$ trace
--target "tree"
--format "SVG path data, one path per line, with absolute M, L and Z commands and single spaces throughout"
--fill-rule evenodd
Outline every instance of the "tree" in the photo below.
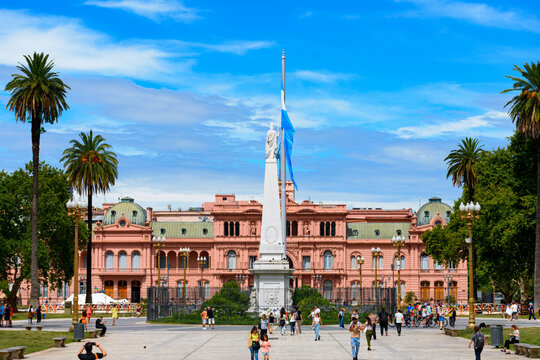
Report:
M 417 301 L 417 297 L 415 293 L 412 291 L 408 291 L 405 296 L 403 300 L 404 303 L 411 305 L 415 302 Z
M 16 308 L 18 292 L 24 281 L 31 278 L 32 248 L 32 236 L 31 215 L 33 198 L 33 164 L 29 163 L 22 169 L 15 171 L 11 174 L 0 171 L 0 240 L 0 288 L 7 297 L 8 302 Z M 60 170 L 42 163 L 38 168 L 40 181 L 38 206 L 41 210 L 41 219 L 38 230 L 40 235 L 38 245 L 38 273 L 42 282 L 61 289 L 62 283 L 70 281 L 73 277 L 74 225 L 73 219 L 68 216 L 66 204 L 69 198 L 67 177 Z M 79 245 L 85 245 L 89 234 L 83 226 L 80 230 Z
M 22 74 L 12 74 L 12 80 L 5 86 L 5 91 L 10 92 L 11 96 L 6 106 L 10 111 L 14 111 L 16 120 L 31 123 L 33 178 L 33 189 L 32 210 L 31 214 L 32 224 L 31 294 L 30 303 L 37 306 L 39 294 L 38 271 L 38 190 L 39 184 L 38 177 L 40 138 L 44 123 L 56 123 L 63 111 L 69 109 L 66 100 L 66 93 L 69 88 L 59 77 L 57 73 L 52 71 L 54 65 L 53 61 L 48 61 L 48 55 L 34 53 L 33 56 L 25 55 L 26 65 L 21 64 L 17 67 Z
M 74 139 L 70 141 L 72 147 L 68 148 L 63 152 L 63 156 L 60 161 L 64 163 L 64 168 L 68 176 L 69 182 L 79 193 L 88 195 L 88 207 L 87 212 L 88 230 L 92 233 L 92 195 L 98 193 L 104 193 L 110 189 L 115 183 L 118 173 L 117 167 L 118 161 L 114 152 L 110 151 L 111 145 L 107 144 L 101 135 L 94 136 L 92 130 L 88 133 L 81 132 L 79 135 L 81 142 Z M 92 239 L 88 241 L 86 257 L 88 266 L 87 269 L 86 303 L 92 303 L 92 283 L 91 279 L 92 259 Z
M 525 64 L 523 69 L 514 64 L 514 70 L 520 73 L 522 77 L 506 76 L 514 82 L 513 87 L 505 90 L 502 93 L 517 91 L 518 95 L 515 96 L 504 106 L 509 108 L 508 114 L 516 126 L 517 131 L 534 140 L 536 144 L 536 161 L 540 162 L 540 61 Z M 536 184 L 537 182 L 536 205 L 536 225 L 535 248 L 534 283 L 534 294 L 535 308 L 540 307 L 540 163 L 537 162 Z

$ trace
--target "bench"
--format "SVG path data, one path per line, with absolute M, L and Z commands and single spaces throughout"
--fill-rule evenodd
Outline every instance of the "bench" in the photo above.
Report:
M 13 347 L 4 349 L 0 349 L 0 359 L 3 360 L 21 359 L 24 358 L 24 353 L 27 347 L 25 346 L 15 346 L 17 347 Z
M 454 329 L 444 328 L 445 335 L 448 335 L 452 337 L 457 337 L 458 335 L 458 333 L 456 329 Z
M 89 338 L 97 338 L 97 330 L 87 330 L 87 332 L 89 336 Z
M 29 331 L 32 330 L 32 326 L 31 325 L 27 325 L 26 324 L 25 329 Z
M 43 327 L 42 325 L 39 325 L 35 327 L 38 329 L 36 330 L 41 331 Z
M 67 337 L 55 337 L 57 338 L 53 338 L 54 342 L 55 342 L 54 347 L 61 348 L 61 347 L 65 347 L 65 339 L 66 341 Z
M 97 336 L 101 337 L 103 336 L 102 333 L 103 329 L 99 328 L 100 329 L 96 329 L 97 335 Z
M 525 350 L 523 349 L 523 345 L 527 345 L 528 344 L 520 343 L 516 343 L 512 344 L 514 347 L 516 356 L 517 355 L 525 355 Z
M 525 355 L 526 357 L 537 358 L 538 358 L 538 352 L 540 348 L 540 346 L 533 345 L 524 343 L 520 343 L 520 355 Z

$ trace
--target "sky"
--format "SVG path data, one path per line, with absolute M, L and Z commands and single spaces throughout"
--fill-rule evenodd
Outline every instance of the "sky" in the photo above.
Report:
M 540 59 L 540 2 L 532 1 L 491 0 L 487 2 L 441 0 L 303 1 L 82 0 L 46 1 L 0 1 L 0 170 L 13 171 L 31 160 L 30 125 L 15 121 L 14 114 L 5 109 L 10 94 L 2 91 L 24 55 L 39 52 L 49 53 L 60 76 L 71 89 L 66 97 L 70 107 L 55 124 L 47 125 L 41 139 L 41 160 L 61 168 L 60 159 L 70 140 L 91 129 L 105 138 L 119 157 L 119 178 L 110 192 L 96 196 L 94 202 L 113 202 L 127 195 L 145 207 L 183 209 L 214 200 L 214 194 L 236 193 L 238 199 L 262 199 L 264 174 L 264 138 L 270 122 L 280 123 L 281 51 L 286 53 L 286 96 L 288 113 L 296 130 L 293 154 L 293 167 L 298 188 L 295 200 L 346 204 L 350 207 L 414 208 L 436 195 L 451 205 L 462 193 L 447 180 L 444 158 L 466 136 L 478 137 L 487 151 L 505 145 L 514 128 L 503 107 L 512 95 L 499 93 L 513 84 L 505 75 L 517 75 L 512 67 Z

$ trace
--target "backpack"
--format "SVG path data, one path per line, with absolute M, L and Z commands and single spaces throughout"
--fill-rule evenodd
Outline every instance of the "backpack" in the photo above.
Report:
M 83 310 L 82 312 L 82 316 L 85 317 L 87 317 L 87 313 L 86 310 Z
M 484 335 L 482 334 L 479 335 L 481 336 L 475 336 L 475 341 L 474 339 L 475 347 L 476 349 L 480 349 L 484 347 L 485 344 L 484 339 Z

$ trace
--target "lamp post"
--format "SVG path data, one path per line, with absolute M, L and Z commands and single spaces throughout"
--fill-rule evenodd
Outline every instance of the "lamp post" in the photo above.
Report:
M 203 277 L 204 265 L 205 265 L 207 261 L 207 257 L 203 256 L 199 256 L 197 259 L 199 266 L 201 270 L 200 293 L 201 300 L 202 299 L 204 299 L 204 292 Z
M 158 296 L 157 294 L 158 302 L 161 298 L 161 278 L 160 274 L 161 264 L 161 256 L 160 252 L 161 248 L 165 245 L 165 237 L 163 236 L 159 236 L 157 237 L 153 236 L 152 241 L 153 246 L 157 249 L 156 250 L 158 261 L 158 282 L 157 286 Z
M 243 274 L 237 274 L 236 277 L 236 282 L 239 283 L 241 288 L 243 288 L 243 284 L 245 280 L 246 276 Z
M 190 248 L 188 247 L 184 247 L 186 248 L 180 248 L 179 251 L 180 256 L 183 258 L 184 275 L 183 294 L 183 302 L 184 306 L 186 305 L 186 301 L 187 283 L 187 265 L 190 252 Z
M 398 282 L 397 288 L 398 290 L 397 298 L 398 308 L 402 307 L 401 306 L 401 283 L 400 279 L 401 261 L 401 249 L 405 244 L 406 238 L 405 236 L 397 235 L 399 236 L 394 236 L 392 239 L 393 246 L 397 248 L 397 256 L 398 260 L 397 264 Z
M 73 281 L 74 285 L 73 300 L 72 310 L 73 308 L 72 321 L 72 327 L 74 330 L 74 325 L 78 323 L 78 304 L 79 292 L 78 269 L 79 265 L 78 260 L 79 253 L 78 248 L 78 236 L 79 222 L 84 212 L 87 207 L 87 203 L 84 201 L 76 201 L 70 200 L 66 205 L 68 210 L 68 214 L 74 219 L 75 230 L 74 243 L 74 276 Z M 89 263 L 87 266 L 91 266 Z
M 468 220 L 467 221 L 469 233 L 469 237 L 465 240 L 468 245 L 469 249 L 469 259 L 468 263 L 469 277 L 469 297 L 468 301 L 469 307 L 469 321 L 468 328 L 474 328 L 475 324 L 474 294 L 473 277 L 473 258 L 472 235 L 472 225 L 473 221 L 479 218 L 479 214 L 481 207 L 478 201 L 475 206 L 472 201 L 466 205 L 461 203 L 459 207 L 461 213 L 462 219 Z
M 450 285 L 453 279 L 453 276 L 451 275 L 444 275 L 443 277 L 447 283 L 447 304 L 450 305 Z
M 359 283 L 360 301 L 362 302 L 363 295 L 362 286 L 362 265 L 363 265 L 365 261 L 364 257 L 362 257 L 358 255 L 356 258 L 357 263 L 359 272 Z
M 372 248 L 371 251 L 373 258 L 375 262 L 375 282 L 374 287 L 376 294 L 376 306 L 378 309 L 379 299 L 379 290 L 377 284 L 378 279 L 377 278 L 377 272 L 379 259 L 381 256 L 381 250 L 380 248 L 374 249 L 376 248 Z
M 316 284 L 317 291 L 318 289 L 319 291 L 319 286 L 322 279 L 322 275 L 314 275 L 313 277 Z

